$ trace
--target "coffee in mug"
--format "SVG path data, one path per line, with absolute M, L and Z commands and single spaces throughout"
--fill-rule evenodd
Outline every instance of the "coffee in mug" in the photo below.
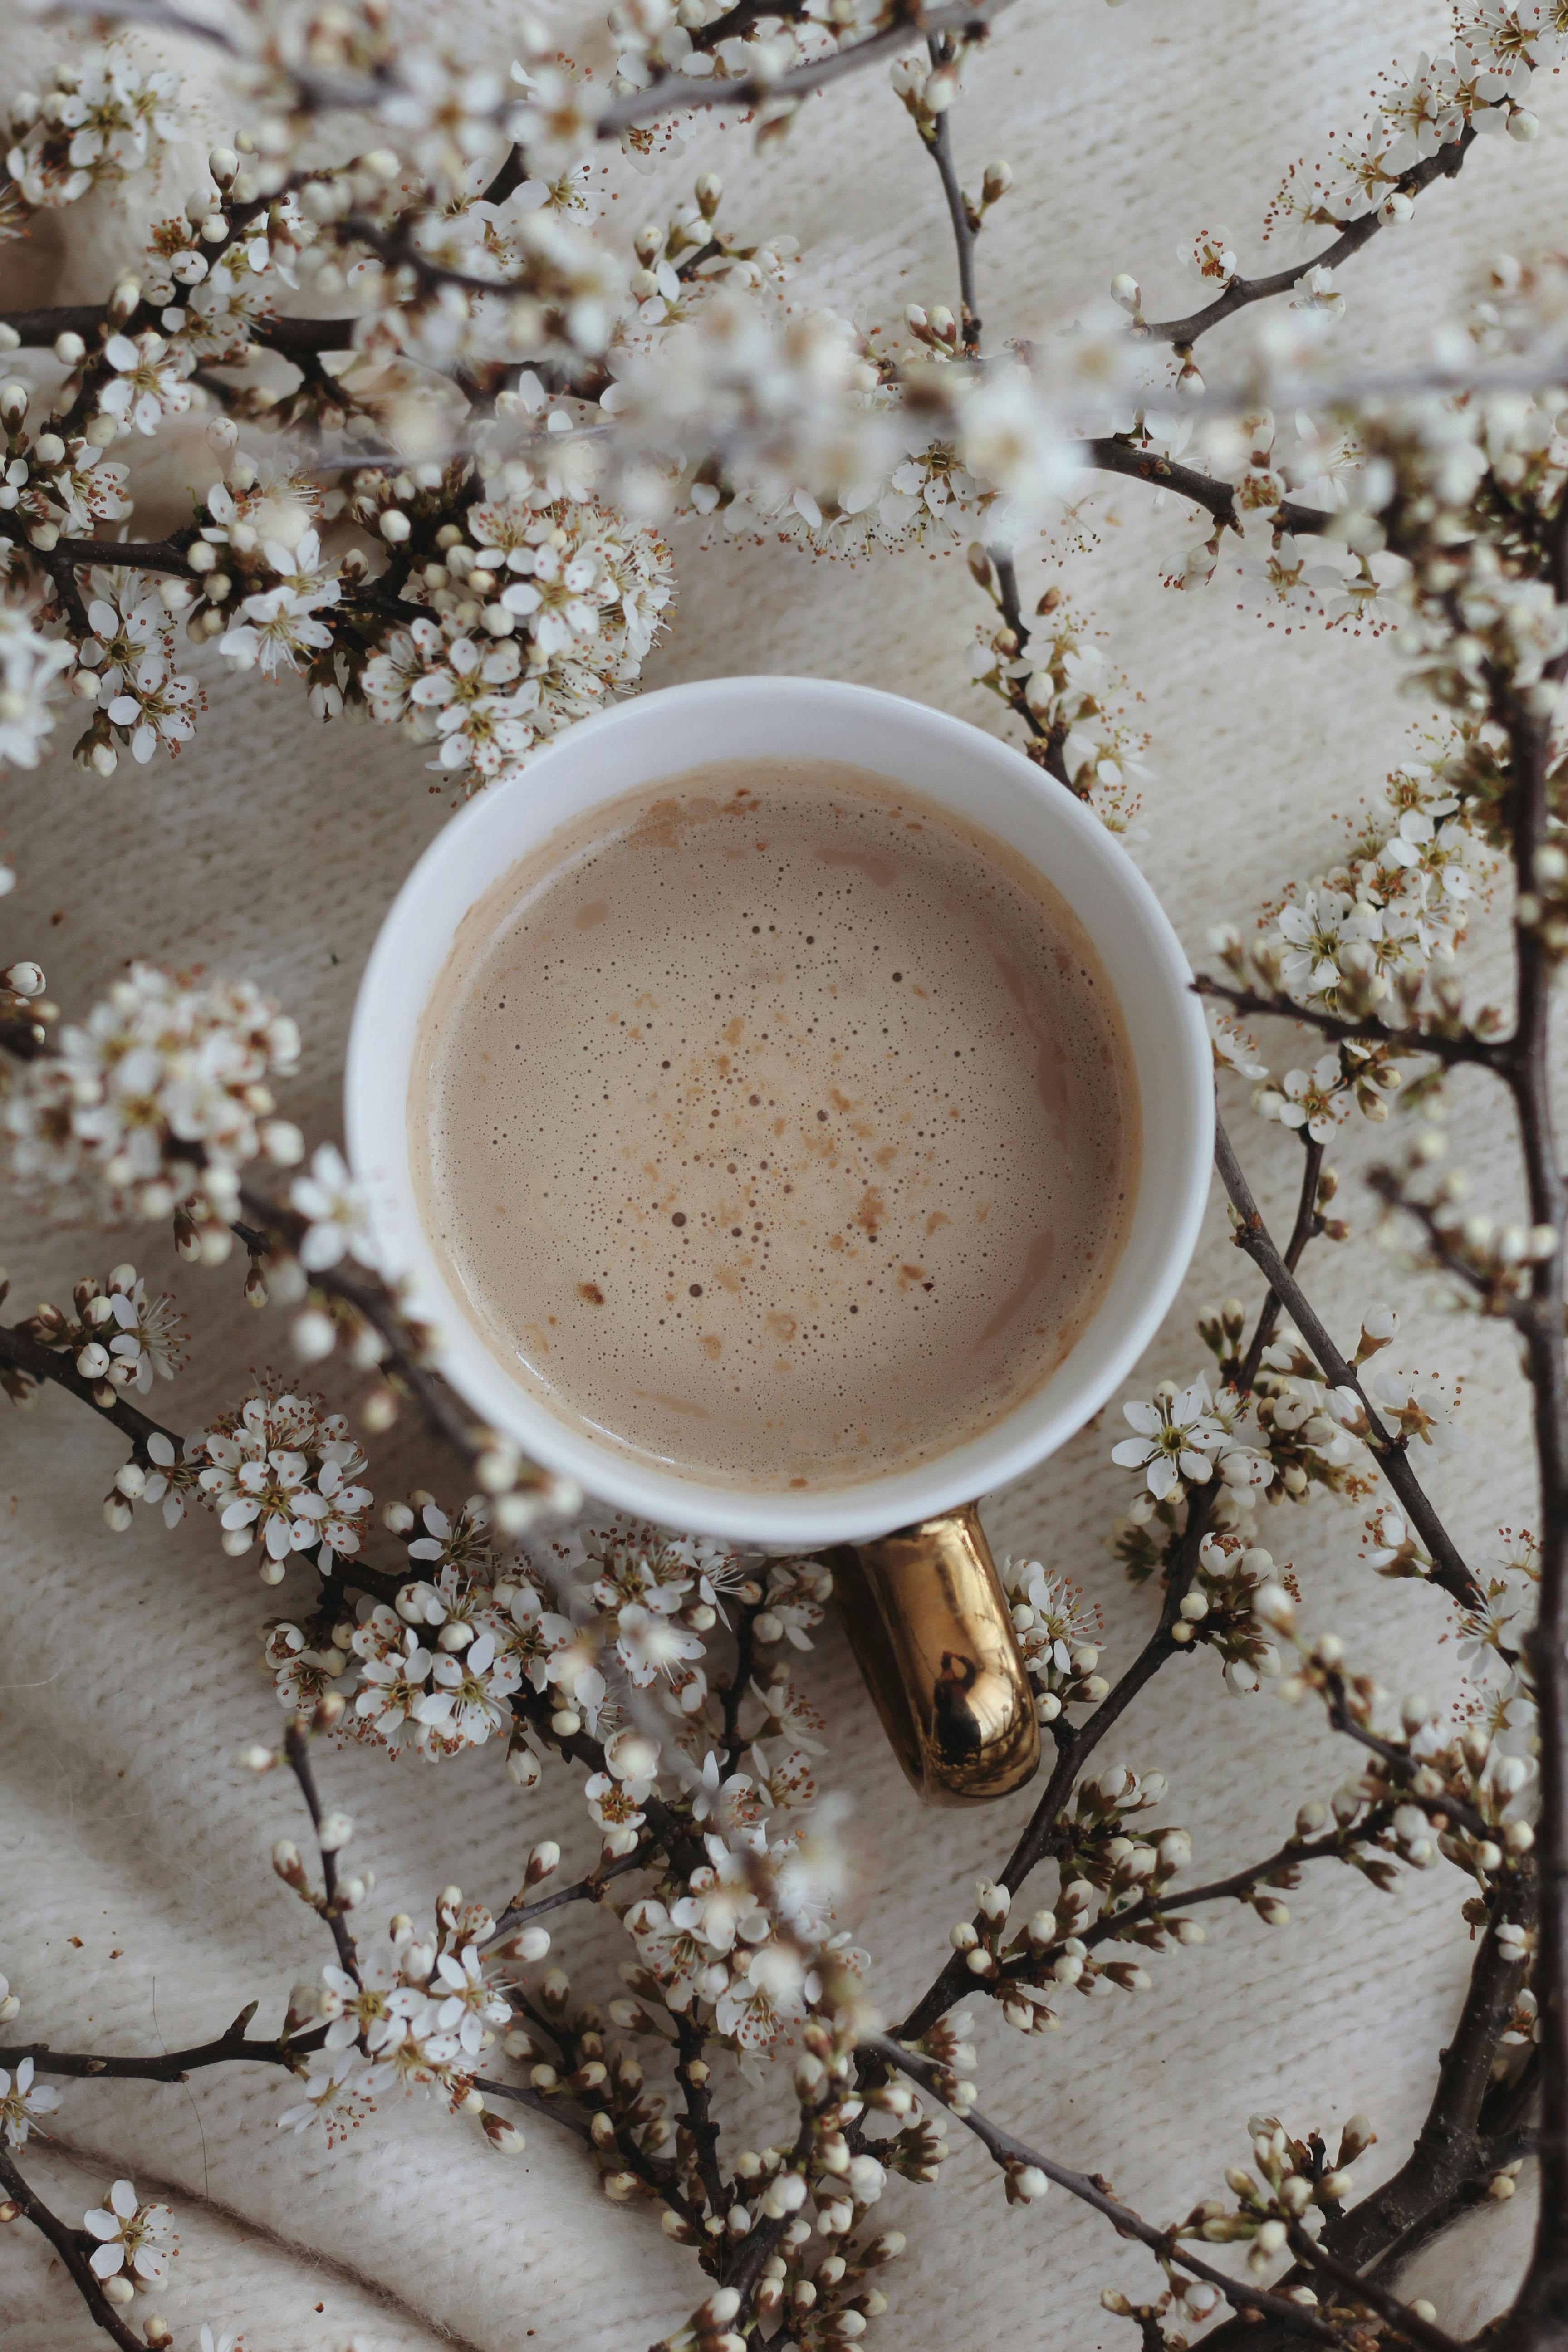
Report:
M 408 1095 L 409 1150 L 420 1219 L 449 1290 L 509 1376 L 626 1458 L 738 1490 L 831 1491 L 930 1464 L 992 1427 L 1048 1381 L 1097 1310 L 1124 1244 L 1138 1194 L 1142 1124 L 1131 1049 L 1116 995 L 1087 932 L 1052 882 L 1000 839 L 912 789 L 827 759 L 722 760 L 592 807 L 500 874 L 468 912 L 423 1013 Z

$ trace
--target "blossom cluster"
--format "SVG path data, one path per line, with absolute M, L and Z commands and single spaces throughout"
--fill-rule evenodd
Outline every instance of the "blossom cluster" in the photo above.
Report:
M 357 2127 L 380 2097 L 417 2093 L 479 2112 L 489 2143 L 502 2154 L 520 2154 L 526 2144 L 521 2131 L 499 2113 L 489 2113 L 470 2087 L 513 2015 L 512 1996 L 521 1987 L 514 1963 L 522 1957 L 510 1938 L 503 1957 L 485 1957 L 496 1940 L 496 1921 L 481 1904 L 463 1901 L 459 1889 L 447 1888 L 438 1900 L 432 1923 L 421 1930 L 406 1913 L 392 1919 L 385 1951 L 373 1961 L 359 1952 L 353 1975 L 336 1961 L 323 1966 L 319 1982 L 297 1984 L 290 1996 L 287 2029 L 293 2036 L 324 2024 L 319 2045 L 300 2059 L 295 2095 L 278 2118 L 278 2127 L 299 2135 L 319 2127 L 330 2147 Z M 279 1841 L 273 1866 L 287 1885 L 300 1885 L 304 1868 L 291 1840 Z M 528 1958 L 542 1958 L 550 1946 L 547 1931 L 529 1930 Z M 352 1825 L 339 1816 L 328 1834 L 342 1838 L 331 1850 L 340 1853 L 351 1840 Z
M 277 1118 L 269 1081 L 293 1071 L 300 1051 L 297 1026 L 249 983 L 205 984 L 136 963 L 81 1024 L 62 1024 L 54 1052 L 37 1055 L 16 1070 L 3 1110 L 12 1172 L 22 1187 L 115 1215 L 165 1216 L 180 1208 L 210 1255 L 226 1255 L 241 1168 L 262 1153 L 285 1164 L 300 1156 L 299 1130 Z
M 102 1281 L 88 1276 L 74 1285 L 70 1313 L 46 1301 L 16 1328 L 43 1346 L 70 1353 L 76 1372 L 94 1383 L 102 1402 L 111 1403 L 115 1395 L 132 1390 L 144 1396 L 152 1391 L 154 1379 L 172 1380 L 183 1355 L 187 1332 L 171 1295 L 149 1296 L 144 1279 L 129 1262 L 115 1266 Z

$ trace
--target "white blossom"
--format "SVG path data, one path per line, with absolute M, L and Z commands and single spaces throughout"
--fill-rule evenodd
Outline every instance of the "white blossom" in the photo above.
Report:
M 96 1186 L 113 1213 L 132 1205 L 144 1216 L 165 1214 L 178 1201 L 232 1201 L 237 1171 L 262 1150 L 259 1104 L 270 1102 L 265 1082 L 293 1068 L 300 1050 L 296 1025 L 247 983 L 192 986 L 150 965 L 136 964 L 81 1024 L 61 1026 L 58 1054 L 37 1056 L 18 1072 L 4 1112 L 14 1171 L 24 1185 L 68 1193 Z
M 61 2104 L 58 2093 L 47 2084 L 35 2081 L 35 2065 L 30 2054 L 18 2060 L 14 2075 L 0 2068 L 0 2129 L 8 2147 L 19 2149 L 26 2141 L 30 2131 L 39 2128 L 40 2119 L 56 2112 Z
M 102 2205 L 89 2210 L 83 2217 L 83 2228 L 97 2242 L 89 2261 L 95 2277 L 101 2281 L 124 2275 L 133 2284 L 155 2283 L 163 2277 L 167 2262 L 166 2246 L 172 2218 L 166 2206 L 141 2203 L 132 2182 L 122 2179 L 114 2181 Z

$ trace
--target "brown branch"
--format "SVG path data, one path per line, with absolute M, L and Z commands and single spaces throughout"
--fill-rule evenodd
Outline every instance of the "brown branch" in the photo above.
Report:
M 251 2002 L 223 2034 L 209 2042 L 156 2055 L 132 2056 L 54 2051 L 46 2042 L 0 2049 L 0 2067 L 13 2071 L 22 2060 L 30 2057 L 40 2073 L 64 2077 L 142 2080 L 173 2084 L 184 2083 L 192 2072 L 213 2065 L 234 2063 L 255 2063 L 297 2070 L 297 2059 L 323 2045 L 327 2030 L 323 2025 L 298 2037 L 264 2041 L 247 2041 L 247 2031 L 258 2004 Z
M 1233 485 L 1205 475 L 1155 451 L 1114 436 L 1089 439 L 1077 445 L 1077 455 L 1084 466 L 1142 480 L 1155 488 L 1171 489 L 1207 510 L 1217 523 L 1239 530 Z M 1275 509 L 1281 528 L 1301 537 L 1324 533 L 1334 518 L 1327 511 L 1285 498 Z
M 1411 2341 L 1427 2347 L 1427 2352 L 1459 2352 L 1456 2340 L 1373 2279 L 1363 2278 L 1312 2239 L 1300 2221 L 1288 2224 L 1288 2242 L 1300 2268 L 1328 2281 L 1378 2314 Z
M 785 2212 L 776 2217 L 765 2215 L 755 2222 L 738 2250 L 737 2257 L 728 2270 L 724 2283 L 742 2295 L 741 2316 L 742 2320 L 765 2263 L 777 2246 L 795 2216 Z M 811 2112 L 805 2112 L 784 2169 L 804 2172 L 811 2155 L 815 2138 Z
M 69 2228 L 37 2196 L 4 2147 L 0 2145 L 0 2191 L 47 2240 L 81 2295 L 95 2324 L 126 2352 L 146 2352 L 145 2339 L 119 2316 L 91 2269 L 81 2233 Z
M 948 2107 L 948 2111 L 976 2137 L 1003 2168 L 1031 2167 L 1110 2221 L 1121 2236 L 1135 2239 L 1153 2252 L 1162 2263 L 1172 2263 L 1217 2288 L 1235 2310 L 1269 2315 L 1295 2333 L 1336 2345 L 1342 2342 L 1340 2331 L 1308 2307 L 1264 2289 L 1253 2289 L 1189 2251 L 1173 2229 L 1162 2231 L 1143 2220 L 1089 2175 L 1079 2172 L 1028 2147 L 974 2108 Z M 915 2081 L 929 2095 L 948 2105 L 940 2085 L 943 2071 L 932 2062 L 912 2054 L 889 2037 L 873 2033 L 861 2045 L 884 2063 Z M 1451 2352 L 1445 2338 L 1442 2352 Z
M 440 1377 L 423 1360 L 390 1289 L 374 1276 L 354 1276 L 338 1265 L 314 1271 L 310 1277 L 312 1286 L 351 1307 L 381 1338 L 387 1349 L 386 1359 L 413 1394 L 434 1432 L 454 1445 L 469 1463 L 487 1447 L 489 1433 L 477 1428 Z M 301 1244 L 308 1222 L 302 1215 L 243 1181 L 239 1189 L 240 1202 L 254 1223 L 236 1223 L 232 1229 L 252 1255 L 263 1255 L 277 1248 L 291 1255 Z
M 184 1440 L 129 1402 L 121 1392 L 111 1390 L 106 1381 L 89 1380 L 77 1370 L 72 1352 L 49 1349 L 15 1327 L 0 1327 L 0 1363 L 8 1364 L 38 1383 L 49 1382 L 63 1389 L 132 1440 L 133 1457 L 145 1467 L 151 1466 L 149 1441 L 162 1436 L 174 1449 L 176 1459 L 183 1458 Z M 100 1391 L 108 1389 L 112 1402 L 100 1402 Z
M 1287 995 L 1267 995 L 1257 988 L 1233 988 L 1229 981 L 1214 981 L 1203 971 L 1192 985 L 1199 997 L 1214 997 L 1247 1018 L 1276 1015 L 1279 1021 L 1297 1021 L 1344 1045 L 1387 1045 L 1398 1054 L 1432 1054 L 1433 1061 L 1481 1063 L 1484 1068 L 1507 1073 L 1515 1055 L 1512 1037 L 1447 1037 L 1437 1030 L 1396 1030 L 1371 1016 L 1354 1022 L 1313 1004 L 1301 1004 Z
M 1345 1360 L 1281 1258 L 1267 1229 L 1222 1122 L 1215 1120 L 1215 1160 L 1223 1181 L 1239 1219 L 1235 1243 L 1254 1261 L 1291 1318 L 1329 1385 L 1351 1391 L 1362 1403 L 1369 1424 L 1371 1449 L 1411 1526 L 1416 1530 L 1432 1561 L 1432 1580 L 1466 1609 L 1484 1605 L 1484 1594 L 1416 1478 L 1404 1445 L 1384 1433 L 1355 1371 Z
M 1492 1898 L 1492 1916 L 1479 1944 L 1459 2019 L 1448 2045 L 1440 2054 L 1437 2078 L 1426 2116 L 1407 2158 L 1392 2177 L 1352 2206 L 1340 2208 L 1325 2223 L 1322 2243 L 1341 2263 L 1358 2275 L 1403 2263 L 1451 2221 L 1483 2199 L 1491 2172 L 1522 2151 L 1515 2139 L 1493 2134 L 1489 2110 L 1494 2061 L 1528 1971 L 1504 1958 L 1495 1927 L 1505 1916 L 1527 1927 L 1534 1918 L 1534 1883 L 1522 1878 Z M 1230 2321 L 1205 2340 L 1216 2352 L 1272 2352 L 1279 2332 Z M 1304 2273 L 1297 2268 L 1281 2284 L 1299 2284 Z M 1499 2130 L 1511 2133 L 1511 2117 Z
M 769 81 L 750 76 L 726 80 L 710 78 L 694 81 L 679 74 L 668 73 L 645 89 L 626 92 L 613 100 L 597 120 L 598 139 L 618 138 L 623 131 L 646 123 L 668 110 L 748 108 L 775 100 L 798 99 L 909 47 L 917 37 L 959 31 L 971 40 L 982 39 L 1011 0 L 951 0 L 948 5 L 923 10 L 914 6 L 885 28 L 822 58 L 800 65 Z
M 300 1787 L 316 1832 L 323 1885 L 323 1897 L 312 1904 L 330 1928 L 343 1971 L 358 1985 L 361 1980 L 356 1948 L 337 1890 L 336 1853 L 319 1845 L 322 1814 L 309 1753 L 308 1735 L 302 1720 L 297 1717 L 288 1726 L 284 1744 L 285 1756 Z
M 1387 1045 L 1398 1052 L 1426 1054 L 1447 1065 L 1476 1064 L 1504 1073 L 1512 1064 L 1513 1040 L 1490 1040 L 1467 1034 L 1451 1035 L 1418 1028 L 1393 1029 L 1376 1018 L 1350 1019 L 1314 1006 L 1303 1005 L 1284 993 L 1270 994 L 1199 975 L 1193 983 L 1195 993 L 1225 1003 L 1237 1013 L 1247 1017 L 1275 1016 L 1312 1027 L 1331 1040 Z
M 982 323 L 978 314 L 974 263 L 975 230 L 958 178 L 952 152 L 951 110 L 943 110 L 936 116 L 934 131 L 921 136 L 939 172 L 955 246 L 960 294 L 961 341 L 963 353 L 971 358 L 979 354 Z M 941 65 L 951 52 L 952 43 L 934 36 L 928 40 L 928 48 L 933 68 Z
M 1549 1027 L 1555 964 L 1537 925 L 1515 912 L 1518 1059 L 1510 1075 L 1532 1222 L 1554 1229 L 1557 1246 L 1532 1267 L 1531 1297 L 1520 1319 L 1527 1359 L 1541 1494 L 1541 1583 L 1536 1622 L 1526 1637 L 1538 1711 L 1541 1782 L 1536 1852 L 1541 1884 L 1537 1984 L 1542 2055 L 1539 2213 L 1531 2263 L 1512 2315 L 1513 2341 L 1526 2347 L 1562 2343 L 1568 2324 L 1568 1369 L 1564 1357 L 1564 1240 L 1568 1202 L 1552 1132 Z M 1551 722 L 1530 715 L 1511 695 L 1502 698 L 1513 763 L 1512 845 L 1519 902 L 1529 904 L 1541 887 L 1540 863 L 1552 814 Z M 1568 496 L 1563 496 L 1554 527 L 1552 570 L 1558 604 L 1568 603 Z
M 1321 1227 L 1317 1209 L 1317 1194 L 1326 1148 L 1302 1129 L 1300 1133 L 1305 1153 L 1296 1217 L 1283 1263 L 1293 1275 L 1310 1238 Z M 1271 1344 L 1277 1328 L 1280 1304 L 1279 1295 L 1270 1287 L 1245 1359 L 1237 1370 L 1236 1384 L 1245 1394 L 1253 1390 L 1265 1349 Z
M 674 2070 L 682 2093 L 686 2125 L 691 2136 L 699 2173 L 710 2211 L 721 2216 L 728 2212 L 731 2200 L 726 2192 L 719 2165 L 718 2147 L 721 2128 L 712 2116 L 708 2082 L 694 2079 L 691 2069 L 700 2060 L 708 2039 L 704 2029 L 687 2012 L 672 2012 L 679 2051 Z
M 1047 1785 L 998 1878 L 1015 1895 L 1035 1866 L 1063 1841 L 1058 1820 L 1088 1759 L 1102 1738 L 1167 1659 L 1192 1645 L 1177 1645 L 1170 1635 L 1180 1618 L 1179 1602 L 1190 1587 L 1211 1503 L 1207 1489 L 1189 1498 L 1188 1519 L 1176 1547 L 1158 1623 L 1131 1664 L 1089 1717 L 1065 1735 L 1058 1724 L 1058 1752 Z M 975 1980 L 963 1954 L 955 1951 L 898 2030 L 900 2041 L 917 2041 L 958 2000 L 974 1990 Z
M 739 1715 L 743 1704 L 754 1658 L 754 1631 L 756 1620 L 767 1606 L 765 1596 L 753 1603 L 742 1605 L 736 1633 L 736 1653 L 729 1684 L 722 1693 L 721 1738 L 724 1747 L 726 1763 L 733 1767 L 740 1750 Z
M 1351 1849 L 1374 1837 L 1388 1824 L 1394 1807 L 1374 1804 L 1361 1822 L 1312 1841 L 1289 1841 L 1271 1854 L 1221 1879 L 1186 1891 L 1173 1889 L 1142 1897 L 1121 1910 L 1102 1912 L 1092 1924 L 1019 1958 L 1001 1979 L 974 1979 L 972 1990 L 1001 1992 L 1013 1981 L 1027 1983 L 1073 1940 L 1089 1948 L 1122 1938 L 1129 1928 L 1147 1923 L 1167 1926 L 1173 1915 L 1209 1902 L 1243 1898 L 1263 1883 L 1285 1883 L 1278 1874 L 1326 1858 L 1345 1861 Z
M 196 534 L 178 534 L 160 542 L 121 542 L 61 536 L 54 551 L 74 566 L 100 565 L 109 568 L 128 568 L 163 572 L 196 580 L 188 555 L 189 540 Z
M 1498 1267 L 1490 1276 L 1466 1259 L 1453 1245 L 1431 1204 L 1407 1192 L 1396 1170 L 1378 1167 L 1368 1171 L 1363 1181 L 1387 1204 L 1411 1218 L 1422 1231 L 1435 1264 L 1461 1281 L 1475 1294 L 1484 1312 L 1510 1319 L 1521 1328 L 1530 1318 L 1530 1307 L 1513 1286 L 1522 1268 L 1516 1265 Z
M 500 2098 L 528 2107 L 579 2137 L 592 2147 L 594 2144 L 590 2124 L 581 2115 L 565 2108 L 559 2100 L 549 2098 L 529 2085 L 517 2084 L 481 2076 L 471 2077 L 473 2087 L 487 2098 Z
M 646 1866 L 646 1856 L 640 1852 L 604 1863 L 594 1874 L 527 1903 L 510 1905 L 496 1921 L 492 1935 L 485 1940 L 487 1950 L 521 1925 L 577 1902 L 602 1903 L 606 1884 L 616 1878 Z
M 1292 291 L 1300 278 L 1315 268 L 1334 268 L 1359 250 L 1384 226 L 1374 209 L 1343 227 L 1332 242 L 1313 257 L 1295 267 L 1257 278 L 1235 278 L 1215 299 L 1184 318 L 1145 324 L 1142 331 L 1151 339 L 1170 342 L 1178 349 L 1189 349 L 1208 330 L 1252 304 Z M 1458 139 L 1420 161 L 1391 184 L 1401 193 L 1415 196 L 1439 177 L 1456 177 L 1477 134 L 1468 121 Z
M 1062 730 L 1047 729 L 1029 704 L 1027 694 L 1030 673 L 1022 676 L 1005 675 L 1003 686 L 1003 698 L 1024 724 L 1038 747 L 1033 754 L 1047 772 L 1070 790 L 1076 790 L 1065 768 Z M 1031 633 L 1023 617 L 1013 549 L 999 542 L 984 550 L 996 574 L 998 604 L 1005 623 L 1012 633 L 1020 656 L 1030 644 Z

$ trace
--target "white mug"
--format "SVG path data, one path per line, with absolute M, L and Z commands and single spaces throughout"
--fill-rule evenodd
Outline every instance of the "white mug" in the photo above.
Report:
M 409 1283 L 414 1310 L 435 1328 L 437 1366 L 483 1422 L 535 1460 L 628 1514 L 769 1550 L 859 1547 L 833 1556 L 851 1584 L 845 1611 L 876 1699 L 911 1779 L 935 1799 L 1003 1792 L 1032 1770 L 1039 1748 L 1034 1709 L 970 1499 L 1017 1478 L 1051 1454 L 1110 1398 L 1154 1334 L 1186 1269 L 1206 1199 L 1213 1139 L 1212 1061 L 1205 1021 L 1178 940 L 1152 890 L 1124 851 L 1079 799 L 1014 748 L 939 711 L 868 688 L 807 677 L 715 678 L 645 694 L 571 727 L 514 779 L 469 802 L 426 849 L 385 918 L 361 984 L 347 1052 L 345 1133 L 386 1272 Z M 1051 1377 L 997 1422 L 934 1460 L 825 1493 L 723 1487 L 621 1453 L 509 1374 L 453 1297 L 418 1215 L 408 1128 L 409 1081 L 420 1020 L 466 914 L 510 866 L 592 808 L 710 761 L 830 759 L 888 776 L 994 834 L 1060 890 L 1092 941 L 1120 1003 L 1134 1065 L 1143 1129 L 1138 1196 L 1123 1249 L 1094 1315 Z

